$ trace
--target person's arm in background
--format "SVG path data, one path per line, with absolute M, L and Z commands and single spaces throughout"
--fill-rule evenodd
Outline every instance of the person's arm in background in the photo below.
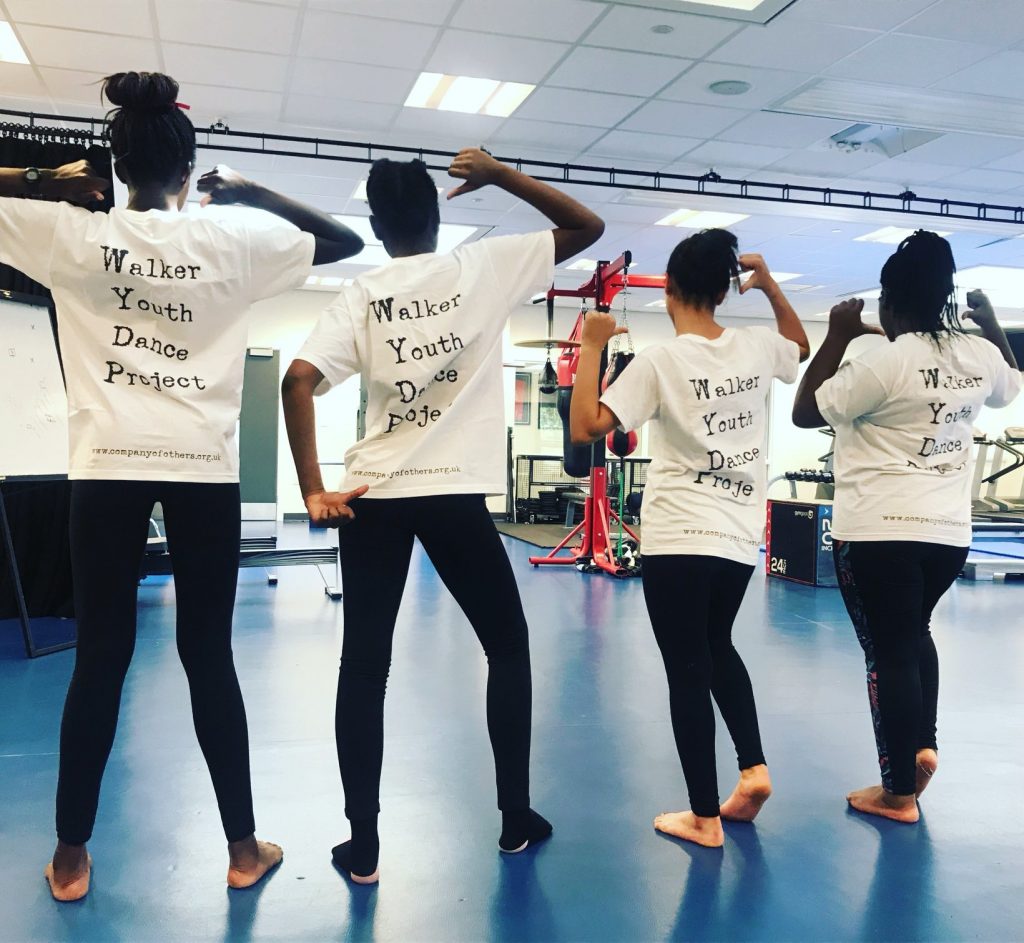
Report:
M 448 175 L 466 181 L 448 193 L 447 200 L 489 185 L 495 185 L 532 206 L 554 223 L 555 264 L 565 261 L 596 242 L 604 232 L 604 221 L 573 198 L 502 163 L 480 148 L 467 148 L 460 151 L 453 160 Z
M 570 433 L 573 444 L 586 445 L 600 439 L 619 426 L 619 421 L 615 413 L 600 401 L 599 377 L 602 352 L 613 335 L 626 333 L 626 327 L 617 327 L 614 316 L 609 313 L 594 311 L 585 316 L 581 340 L 580 356 L 570 402 Z
M 51 200 L 59 200 L 74 203 L 85 203 L 104 199 L 103 191 L 110 187 L 111 182 L 99 176 L 87 161 L 80 160 L 54 168 L 39 168 L 39 179 L 36 187 L 25 179 L 26 168 L 0 168 L 0 196 L 13 197 L 38 195 Z
M 282 403 L 288 437 L 303 499 L 312 524 L 323 526 L 341 526 L 355 517 L 348 503 L 366 493 L 368 488 L 363 486 L 348 492 L 325 492 L 318 459 L 315 424 L 314 390 L 324 378 L 319 369 L 304 360 L 296 359 L 290 366 L 282 383 Z
M 842 362 L 849 344 L 856 338 L 868 334 L 885 335 L 881 328 L 865 325 L 860 317 L 865 303 L 860 299 L 849 299 L 831 308 L 827 335 L 805 372 L 796 395 L 792 416 L 794 424 L 801 428 L 816 428 L 828 424 L 819 411 L 815 395 L 823 383 L 834 376 Z
M 987 296 L 980 289 L 968 292 L 966 299 L 969 310 L 964 316 L 967 320 L 974 322 L 980 329 L 983 336 L 996 347 L 1010 368 L 1015 370 L 1020 369 L 1010 346 L 1004 330 L 998 322 L 993 308 Z
M 224 165 L 217 165 L 213 170 L 201 175 L 196 187 L 205 194 L 201 204 L 242 204 L 267 211 L 291 223 L 301 230 L 315 237 L 313 264 L 318 265 L 338 261 L 358 254 L 364 247 L 363 239 L 351 229 L 328 214 L 278 193 L 244 177 Z
M 798 345 L 800 352 L 799 362 L 804 362 L 810 355 L 810 345 L 802 324 L 784 293 L 771 275 L 767 264 L 760 254 L 744 254 L 737 257 L 741 271 L 753 273 L 740 287 L 740 295 L 754 288 L 760 289 L 766 296 L 773 310 L 780 335 Z

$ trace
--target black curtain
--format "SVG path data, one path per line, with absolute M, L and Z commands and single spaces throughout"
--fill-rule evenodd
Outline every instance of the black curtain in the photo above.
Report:
M 67 481 L 9 481 L 0 486 L 11 529 L 15 553 L 30 616 L 71 616 L 73 607 L 68 534 L 70 486 Z M 42 129 L 0 122 L 0 166 L 53 168 L 82 159 L 88 160 L 99 175 L 112 180 L 112 163 L 109 148 L 74 140 L 74 133 L 56 129 Z M 50 298 L 50 291 L 9 266 L 0 263 L 0 290 Z M 0 541 L 0 619 L 17 617 L 17 606 L 5 549 Z M 93 210 L 107 211 L 113 203 L 112 189 L 107 189 L 106 200 L 86 207 Z M 51 299 L 50 313 L 56 337 L 57 321 Z

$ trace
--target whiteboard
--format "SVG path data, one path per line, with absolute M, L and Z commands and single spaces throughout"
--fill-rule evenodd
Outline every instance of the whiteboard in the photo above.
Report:
M 0 297 L 0 476 L 49 475 L 66 475 L 68 471 L 68 442 L 67 399 L 47 306 L 23 303 Z

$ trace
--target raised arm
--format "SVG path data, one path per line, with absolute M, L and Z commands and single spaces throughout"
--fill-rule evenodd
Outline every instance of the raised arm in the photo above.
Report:
M 319 265 L 341 260 L 359 253 L 364 247 L 363 240 L 355 232 L 328 214 L 280 194 L 242 176 L 224 165 L 218 165 L 212 170 L 202 175 L 197 182 L 198 189 L 205 194 L 202 203 L 241 204 L 264 210 L 285 219 L 301 230 L 314 236 L 316 242 L 313 263 Z
M 610 313 L 593 311 L 585 317 L 581 340 L 580 357 L 570 403 L 570 436 L 575 445 L 585 445 L 601 439 L 618 426 L 619 421 L 615 414 L 604 404 L 600 402 L 599 377 L 602 352 L 613 335 L 627 332 L 625 327 L 617 327 L 615 319 Z
M 312 523 L 321 526 L 339 526 L 354 518 L 354 513 L 347 503 L 367 492 L 366 485 L 346 493 L 325 491 L 318 459 L 315 426 L 314 390 L 324 377 L 318 368 L 304 360 L 294 360 L 288 370 L 282 384 L 282 402 L 287 432 L 303 498 Z
M 753 289 L 759 289 L 764 293 L 773 309 L 779 332 L 783 337 L 796 343 L 800 351 L 799 362 L 803 362 L 810 356 L 810 345 L 802 324 L 782 290 L 771 275 L 767 264 L 760 254 L 744 254 L 739 256 L 738 261 L 741 271 L 752 273 L 749 279 L 740 286 L 741 294 Z
M 823 383 L 835 375 L 852 340 L 865 334 L 885 334 L 880 328 L 865 325 L 860 318 L 865 303 L 860 299 L 847 299 L 831 309 L 827 336 L 805 371 L 796 395 L 792 416 L 794 424 L 801 428 L 816 428 L 828 424 L 819 411 L 815 394 Z
M 85 203 L 104 199 L 103 192 L 111 186 L 110 181 L 98 176 L 88 161 L 80 160 L 54 168 L 36 168 L 39 177 L 34 182 L 27 173 L 30 168 L 0 168 L 0 195 L 13 197 L 39 195 L 52 200 L 59 200 L 75 203 Z
M 973 321 L 980 329 L 983 336 L 997 347 L 1007 364 L 1013 369 L 1019 369 L 1018 365 L 1003 328 L 998 322 L 993 308 L 987 296 L 980 289 L 968 292 L 966 300 L 970 312 L 964 314 L 965 319 Z
M 532 206 L 554 223 L 555 263 L 560 263 L 579 253 L 597 241 L 604 232 L 604 221 L 573 198 L 498 161 L 481 148 L 467 148 L 460 151 L 449 168 L 449 176 L 466 181 L 448 193 L 446 198 L 451 199 L 490 184 L 501 188 Z

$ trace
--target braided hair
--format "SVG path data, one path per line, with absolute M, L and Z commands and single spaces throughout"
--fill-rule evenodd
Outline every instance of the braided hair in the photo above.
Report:
M 440 223 L 440 216 L 436 186 L 423 161 L 396 162 L 385 158 L 375 161 L 369 172 L 366 189 L 371 212 L 388 240 L 403 245 L 412 244 L 425 235 L 435 235 Z
M 174 79 L 161 73 L 125 72 L 107 76 L 103 81 L 103 94 L 114 107 L 106 116 L 105 137 L 110 143 L 116 165 L 127 182 L 134 186 L 179 186 L 182 175 L 190 171 L 195 162 L 196 149 L 195 130 L 190 120 L 176 104 L 179 85 Z
M 936 343 L 940 343 L 942 337 L 955 333 L 965 333 L 958 315 L 954 278 L 956 270 L 954 258 L 949 243 L 934 232 L 918 230 L 903 241 L 882 268 L 880 279 L 881 289 L 880 305 L 889 309 L 902 325 L 917 333 L 928 333 Z
M 737 253 L 738 246 L 737 237 L 726 229 L 706 229 L 692 235 L 680 242 L 672 252 L 667 267 L 667 289 L 670 294 L 684 302 L 700 308 L 714 308 L 723 294 L 728 291 L 731 281 L 740 275 Z

